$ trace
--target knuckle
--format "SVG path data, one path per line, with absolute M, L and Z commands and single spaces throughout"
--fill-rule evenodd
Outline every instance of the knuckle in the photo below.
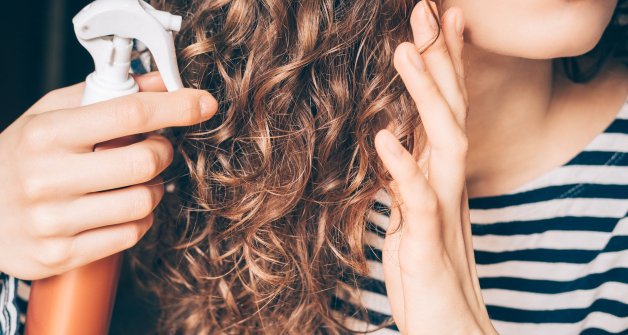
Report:
M 172 144 L 168 138 L 162 135 L 153 133 L 152 135 L 151 133 L 149 138 L 152 140 L 154 140 L 161 145 L 168 146 L 169 151 L 170 150 L 174 149 L 173 148 Z
M 466 74 L 463 62 L 459 59 L 458 60 L 454 61 L 453 64 L 456 75 L 460 80 L 461 82 L 465 82 L 466 76 Z M 457 56 L 459 58 L 461 57 L 460 52 Z
M 467 153 L 469 144 L 468 143 L 468 139 L 461 131 L 451 138 L 454 143 L 453 148 L 455 152 L 459 158 L 465 158 Z
M 164 137 L 161 137 L 160 140 L 163 145 L 164 154 L 166 155 L 165 160 L 167 162 L 166 166 L 171 164 L 174 158 L 174 148 L 172 144 L 169 140 Z
M 419 166 L 411 165 L 411 168 L 408 170 L 406 178 L 406 182 L 416 184 L 420 178 L 425 178 L 422 171 L 417 167 Z
M 403 68 L 402 64 L 406 63 L 408 58 L 408 54 L 412 52 L 417 52 L 415 47 L 413 43 L 407 42 L 401 42 L 396 48 L 394 52 L 393 59 L 394 66 L 398 69 Z
M 454 99 L 455 101 L 451 103 L 451 109 L 456 113 L 462 115 L 466 115 L 467 113 L 467 103 L 464 96 L 463 97 L 462 94 L 456 99 Z
M 54 138 L 54 134 L 53 127 L 46 126 L 44 122 L 40 122 L 42 115 L 31 115 L 25 124 L 20 139 L 20 147 L 27 150 L 36 151 L 46 148 Z
M 63 89 L 61 89 L 57 88 L 59 89 L 54 89 L 50 91 L 43 96 L 41 100 L 44 101 L 52 100 L 56 100 L 65 96 L 63 94 Z
M 72 254 L 72 249 L 71 244 L 64 240 L 52 240 L 50 241 L 46 241 L 40 253 L 38 254 L 40 263 L 48 267 L 61 267 L 65 265 L 70 261 Z
M 142 218 L 147 216 L 151 214 L 153 210 L 154 206 L 158 200 L 157 195 L 152 191 L 150 187 L 146 186 L 142 186 L 137 189 L 133 202 L 133 206 L 132 210 L 135 218 Z
M 57 216 L 52 213 L 47 208 L 39 207 L 34 209 L 31 215 L 31 222 L 29 226 L 31 229 L 31 233 L 39 237 L 51 237 L 60 234 L 61 230 L 61 226 L 56 218 Z
M 438 200 L 436 196 L 433 192 L 428 192 L 425 197 L 423 197 L 419 203 L 419 211 L 420 211 L 424 213 L 432 215 L 438 213 L 439 208 L 439 204 Z
M 132 129 L 137 129 L 141 127 L 148 122 L 149 118 L 149 112 L 146 107 L 141 98 L 135 94 L 127 97 L 118 109 L 116 113 L 116 117 L 122 127 Z
M 440 90 L 432 78 L 427 78 L 423 80 L 418 80 L 418 84 L 416 85 L 420 87 L 420 89 L 415 96 L 415 101 L 422 103 L 420 104 L 427 103 L 433 101 L 438 101 L 434 98 L 442 95 Z
M 153 208 L 160 202 L 163 197 L 165 193 L 165 188 L 162 180 L 160 180 L 156 181 L 160 184 L 150 186 L 151 190 L 152 190 Z
M 180 99 L 179 106 L 181 121 L 184 124 L 193 124 L 201 119 L 200 114 L 200 101 L 199 103 L 200 96 L 197 94 L 193 95 L 189 94 L 182 94 L 183 99 Z
M 469 105 L 469 101 L 468 96 L 465 91 L 464 93 L 463 91 L 462 100 L 463 102 L 461 107 L 463 112 L 465 116 L 468 115 Z M 462 79 L 464 80 L 464 78 Z M 464 83 L 464 81 L 462 82 Z
M 146 146 L 138 147 L 137 152 L 133 156 L 131 160 L 132 168 L 132 173 L 143 181 L 147 181 L 151 179 L 159 173 L 159 157 L 157 153 L 153 151 L 150 147 Z
M 136 225 L 130 225 L 129 228 L 125 229 L 122 234 L 121 239 L 121 245 L 122 249 L 127 249 L 131 247 L 136 244 L 139 240 L 140 239 L 140 235 L 139 230 Z
M 49 188 L 48 184 L 44 178 L 38 177 L 31 177 L 33 176 L 25 178 L 22 182 L 22 191 L 25 197 L 29 200 L 34 201 L 39 200 L 45 197 L 49 192 Z
M 152 223 L 152 214 L 149 222 L 149 217 L 144 220 L 136 222 L 129 224 L 127 228 L 122 232 L 121 240 L 123 249 L 127 249 L 133 247 L 143 236 L 146 231 L 146 226 L 150 223 Z
M 450 57 L 450 51 L 445 42 L 443 39 L 438 39 L 434 44 L 429 50 L 437 54 L 438 54 L 439 57 L 446 56 Z M 448 58 L 447 59 L 448 61 L 452 61 Z

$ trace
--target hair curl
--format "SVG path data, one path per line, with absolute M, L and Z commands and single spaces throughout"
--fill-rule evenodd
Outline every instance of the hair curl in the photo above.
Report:
M 408 19 L 416 1 L 400 0 L 213 0 L 158 0 L 153 4 L 185 16 L 184 25 L 176 40 L 184 85 L 208 90 L 219 100 L 219 111 L 211 120 L 197 127 L 173 130 L 179 163 L 170 168 L 177 180 L 176 196 L 161 211 L 162 217 L 141 243 L 141 251 L 133 259 L 133 266 L 143 270 L 142 285 L 158 297 L 162 311 L 158 332 L 172 334 L 338 334 L 350 332 L 330 309 L 336 288 L 355 285 L 355 279 L 367 273 L 362 240 L 367 214 L 377 190 L 387 189 L 389 179 L 373 148 L 374 133 L 391 122 L 399 139 L 411 151 L 418 141 L 415 131 L 420 125 L 416 108 L 393 67 L 393 54 L 397 45 L 412 38 Z M 569 77 L 576 82 L 589 80 L 611 52 L 625 51 L 626 31 L 615 18 L 601 42 L 590 54 L 600 53 L 603 59 L 591 73 L 577 68 L 575 59 L 564 59 Z M 625 0 L 621 0 L 616 15 L 625 12 Z

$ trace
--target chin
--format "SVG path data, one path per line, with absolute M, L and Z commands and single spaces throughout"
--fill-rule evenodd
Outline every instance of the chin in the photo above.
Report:
M 533 59 L 550 59 L 562 57 L 570 57 L 582 55 L 593 49 L 599 42 L 606 28 L 609 24 L 617 2 L 605 0 L 584 0 L 568 2 L 569 6 L 561 2 L 543 0 L 544 5 L 532 1 L 526 5 L 519 3 L 519 7 L 510 0 L 503 0 L 496 2 L 492 0 L 472 0 L 477 2 L 459 1 L 466 8 L 462 8 L 468 18 L 465 39 L 470 44 L 493 53 L 509 56 Z M 488 3 L 494 4 L 493 11 L 486 12 Z M 511 7 L 507 8 L 505 3 L 509 3 Z M 518 15 L 512 15 L 514 10 Z
M 598 43 L 602 37 L 603 31 L 597 32 L 588 31 L 582 34 L 573 33 L 563 34 L 555 34 L 546 35 L 545 38 L 540 38 L 518 46 L 510 48 L 512 55 L 531 59 L 549 59 L 565 57 L 573 57 L 585 54 L 593 49 Z M 557 36 L 562 38 L 556 38 Z
M 521 31 L 515 29 L 499 34 L 484 35 L 476 34 L 469 28 L 467 42 L 490 52 L 507 56 L 518 57 L 532 59 L 550 59 L 564 57 L 570 57 L 583 55 L 593 49 L 599 42 L 604 32 L 604 26 L 597 29 L 586 29 L 582 28 L 566 29 L 548 29 L 544 31 L 530 29 Z

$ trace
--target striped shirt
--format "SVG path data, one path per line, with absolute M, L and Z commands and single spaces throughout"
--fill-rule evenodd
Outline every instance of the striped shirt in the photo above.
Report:
M 589 335 L 628 334 L 628 97 L 611 124 L 572 159 L 509 193 L 496 196 L 470 198 L 469 203 L 477 271 L 484 301 L 493 324 L 500 335 L 561 335 L 584 334 Z M 369 276 L 360 281 L 354 292 L 338 291 L 333 305 L 336 310 L 351 314 L 346 324 L 354 330 L 375 330 L 374 334 L 399 334 L 395 325 L 389 322 L 391 311 L 385 288 L 381 258 L 385 231 L 388 224 L 391 200 L 384 191 L 377 193 L 375 207 L 369 212 L 366 254 L 370 271 Z M 366 309 L 366 313 L 359 313 L 359 304 Z
M 27 303 L 30 292 L 30 281 L 24 281 L 8 275 L 0 273 L 0 335 L 7 335 L 22 334 L 24 326 Z

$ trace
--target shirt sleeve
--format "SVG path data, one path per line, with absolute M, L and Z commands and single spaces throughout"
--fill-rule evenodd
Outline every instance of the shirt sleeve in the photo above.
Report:
M 19 319 L 19 310 L 17 304 L 17 280 L 16 278 L 0 272 L 0 335 L 18 335 Z

